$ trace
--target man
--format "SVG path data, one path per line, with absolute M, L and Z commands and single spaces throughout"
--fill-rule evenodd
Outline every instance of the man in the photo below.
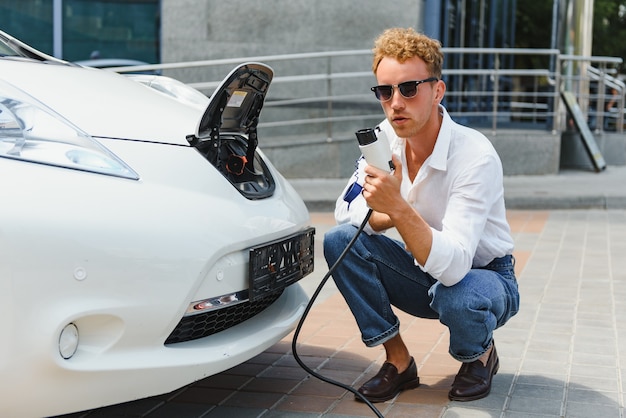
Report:
M 338 224 L 324 236 L 324 253 L 329 266 L 333 265 L 355 234 L 370 207 L 373 211 L 365 229 L 332 276 L 352 311 L 367 347 L 383 344 L 387 358 L 378 374 L 360 388 L 359 392 L 372 402 L 383 402 L 396 396 L 399 392 L 420 385 L 416 365 L 399 333 L 399 322 L 391 305 L 418 317 L 439 319 L 450 331 L 449 353 L 462 364 L 449 393 L 450 400 L 467 401 L 483 398 L 489 394 L 493 375 L 498 371 L 499 362 L 492 333 L 518 311 L 519 299 L 512 257 L 513 243 L 506 217 L 503 193 L 503 177 L 500 159 L 488 139 L 478 132 L 453 122 L 441 104 L 446 88 L 442 75 L 443 56 L 439 42 L 409 29 L 388 29 L 375 41 L 373 71 L 379 85 L 372 88 L 387 117 L 380 127 L 390 141 L 395 169 L 392 173 L 370 166 L 362 159 L 358 160 L 357 170 L 336 205 L 335 216 Z M 382 234 L 391 227 L 396 228 L 404 242 L 399 242 Z M 354 182 L 362 184 L 362 193 L 353 196 Z

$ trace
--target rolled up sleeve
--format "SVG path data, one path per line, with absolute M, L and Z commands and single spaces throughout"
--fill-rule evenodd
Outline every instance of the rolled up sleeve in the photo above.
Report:
M 441 224 L 441 229 L 431 227 L 433 234 L 431 250 L 423 269 L 446 286 L 451 286 L 459 282 L 469 271 L 472 267 L 477 247 L 484 234 L 485 226 L 494 204 L 502 195 L 502 175 L 501 166 L 498 160 L 487 154 L 457 177 L 451 187 L 451 192 Z

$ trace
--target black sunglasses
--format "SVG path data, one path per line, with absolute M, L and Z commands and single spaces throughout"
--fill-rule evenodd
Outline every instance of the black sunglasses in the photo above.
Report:
M 376 97 L 379 101 L 384 102 L 389 101 L 393 95 L 393 90 L 396 86 L 403 97 L 408 99 L 416 96 L 418 92 L 418 86 L 423 83 L 436 81 L 440 80 L 436 77 L 430 77 L 423 80 L 413 81 L 409 81 L 401 83 L 397 85 L 380 85 L 372 87 L 371 89 L 374 93 Z

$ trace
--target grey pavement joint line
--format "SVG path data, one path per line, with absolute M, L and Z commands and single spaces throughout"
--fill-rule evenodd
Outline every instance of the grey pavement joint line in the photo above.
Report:
M 584 238 L 581 246 L 583 253 L 580 259 L 579 272 L 577 279 L 577 283 L 576 287 L 577 289 L 575 301 L 576 301 L 573 314 L 573 331 L 569 348 L 566 374 L 565 389 L 563 392 L 563 396 L 561 408 L 561 416 L 567 416 L 567 408 L 571 386 L 572 365 L 574 354 L 574 347 L 578 321 L 579 306 L 581 286 L 581 281 L 580 279 L 582 275 L 585 256 L 585 251 L 587 242 L 588 228 L 588 223 L 585 223 L 585 229 Z M 568 224 L 565 224 L 566 230 Z
M 417 363 L 418 371 L 425 365 L 425 364 L 432 355 L 434 350 L 440 345 L 438 344 L 447 343 L 443 340 L 449 337 L 447 333 L 441 333 L 438 338 L 436 342 L 435 342 L 430 350 L 424 356 L 422 361 L 418 364 Z
M 202 418 L 208 415 L 215 409 L 225 406 L 228 401 L 240 393 L 241 388 L 242 389 L 257 377 L 261 376 L 265 372 L 272 367 L 274 363 L 272 363 L 259 372 L 254 376 L 250 376 L 246 381 L 235 390 L 234 390 L 227 396 L 211 408 L 204 414 L 200 417 Z M 267 409 L 258 415 L 257 418 L 260 418 L 263 414 L 267 412 Z
M 536 302 L 536 309 L 532 324 L 530 331 L 530 338 L 528 339 L 522 352 L 522 360 L 516 373 L 512 386 L 512 390 L 507 400 L 505 413 L 512 412 L 508 410 L 512 398 L 511 395 L 518 383 L 518 378 L 521 373 L 524 366 L 524 362 L 527 358 L 530 341 L 535 337 L 537 325 L 539 321 L 539 316 L 543 308 L 551 303 L 546 296 L 550 288 L 556 273 L 556 268 L 562 252 L 565 238 L 564 227 L 561 227 L 561 219 L 554 219 L 559 215 L 551 214 L 547 220 L 530 258 L 529 263 L 541 263 L 541 260 L 537 261 L 535 257 L 541 250 L 539 245 L 546 234 L 550 234 L 554 228 L 559 227 L 559 238 L 556 250 L 550 266 L 550 270 L 548 275 L 548 279 L 543 286 L 543 290 L 539 298 Z M 560 408 L 560 416 L 563 416 L 563 411 L 566 399 L 562 398 Z M 522 283 L 525 280 L 538 280 L 527 277 L 522 279 Z M 563 391 L 563 397 L 565 397 L 565 391 Z
M 271 406 L 267 409 L 265 411 L 261 412 L 258 418 L 260 418 L 267 414 L 274 409 L 281 403 L 286 399 L 287 399 L 289 395 L 303 384 L 307 379 L 306 377 L 298 382 L 291 390 L 286 393 L 280 398 Z M 283 360 L 289 358 L 289 352 L 282 355 L 270 365 L 256 376 L 261 376 L 264 372 L 280 363 Z
M 609 280 L 610 292 L 612 296 L 611 305 L 611 312 L 613 320 L 613 326 L 615 342 L 616 361 L 618 390 L 618 396 L 620 415 L 623 418 L 624 416 L 624 402 L 626 402 L 624 398 L 624 385 L 622 373 L 622 367 L 620 355 L 620 339 L 617 321 L 618 316 L 615 299 L 615 282 L 616 278 L 614 274 L 612 266 L 613 252 L 613 243 L 611 239 L 611 221 L 614 219 L 609 212 L 609 220 L 604 234 L 608 237 L 608 250 Z
M 520 374 L 522 373 L 523 361 L 525 359 L 528 352 L 532 337 L 535 331 L 539 316 L 541 304 L 539 300 L 538 308 L 535 311 L 531 326 L 529 332 L 529 338 L 526 339 L 524 346 L 521 352 L 521 360 L 518 364 L 517 368 L 514 373 L 514 375 L 509 387 L 501 416 L 501 418 L 505 418 L 513 396 L 513 394 L 518 384 Z M 539 241 L 541 243 L 541 236 L 543 235 L 547 225 L 545 225 L 541 231 L 531 250 L 531 258 L 537 249 Z M 521 273 L 520 281 L 528 280 L 525 276 L 523 270 Z M 554 265 L 553 263 L 552 271 L 554 271 Z M 549 222 L 549 218 L 546 222 L 546 224 Z M 525 223 L 529 223 L 528 219 Z M 551 271 L 550 278 L 552 273 Z
M 345 342 L 323 361 L 315 367 L 311 369 L 324 377 L 323 367 L 327 364 L 352 342 L 357 337 L 353 337 Z M 291 394 L 308 379 L 317 379 L 317 377 L 309 375 L 304 379 L 302 380 L 293 388 L 273 405 L 268 412 L 275 409 Z M 371 362 L 369 366 L 351 382 L 350 386 L 354 387 L 355 383 L 362 379 L 375 364 L 375 362 Z M 327 409 L 321 416 L 328 414 L 334 410 L 340 403 L 343 398 L 346 394 L 344 396 L 338 397 Z M 347 391 L 347 396 L 350 396 L 351 392 Z M 289 356 L 286 353 L 283 357 Z M 379 404 L 377 408 L 382 408 Z M 314 338 L 314 336 L 308 338 Z

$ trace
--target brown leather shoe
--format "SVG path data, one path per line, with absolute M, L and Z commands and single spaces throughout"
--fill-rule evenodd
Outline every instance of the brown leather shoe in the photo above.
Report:
M 403 390 L 415 388 L 419 386 L 419 378 L 417 374 L 417 369 L 413 358 L 411 357 L 410 363 L 407 369 L 403 372 L 399 374 L 397 369 L 392 363 L 385 362 L 377 374 L 358 389 L 358 392 L 365 396 L 371 402 L 383 402 L 393 398 Z M 356 400 L 360 400 L 358 396 Z
M 490 392 L 491 388 L 492 378 L 497 372 L 499 368 L 499 359 L 494 344 L 485 367 L 479 359 L 469 363 L 463 363 L 458 373 L 455 378 L 448 396 L 450 400 L 457 401 L 472 401 L 486 397 Z

